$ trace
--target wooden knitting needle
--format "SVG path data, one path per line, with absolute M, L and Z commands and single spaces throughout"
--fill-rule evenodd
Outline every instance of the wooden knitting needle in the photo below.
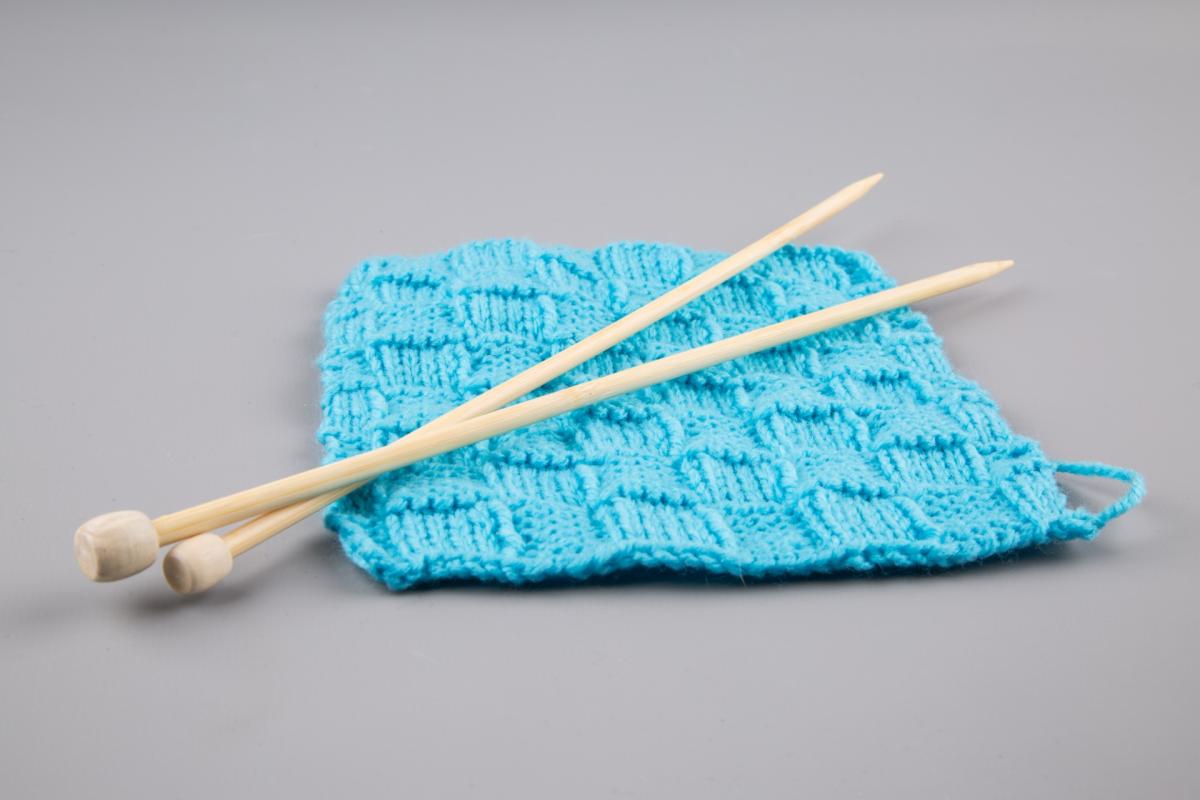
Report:
M 994 261 L 962 267 L 643 364 L 461 422 L 419 431 L 392 444 L 175 513 L 171 523 L 187 530 L 196 525 L 217 526 L 366 480 L 394 469 L 626 393 L 892 309 L 980 282 L 1010 267 L 1013 261 Z M 166 557 L 163 569 L 168 582 L 179 593 L 194 593 L 210 588 L 231 572 L 234 555 L 258 542 L 226 538 L 209 533 L 182 541 Z
M 493 411 L 557 378 L 577 365 L 606 350 L 739 273 L 860 199 L 884 176 L 879 173 L 852 183 L 762 238 L 599 331 L 447 413 L 412 434 Z M 152 519 L 137 511 L 118 511 L 96 517 L 84 523 L 76 532 L 73 551 L 83 574 L 94 581 L 111 581 L 134 575 L 154 563 L 159 548 L 220 525 L 190 518 L 187 524 L 175 514 Z M 325 498 L 324 502 L 312 501 L 292 511 L 255 522 L 253 530 L 239 535 L 236 541 L 277 532 L 312 513 L 356 487 L 350 486 Z

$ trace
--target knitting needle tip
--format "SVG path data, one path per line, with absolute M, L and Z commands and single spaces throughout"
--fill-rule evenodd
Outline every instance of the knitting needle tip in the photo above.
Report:
M 845 190 L 857 192 L 857 197 L 864 195 L 883 179 L 884 173 L 878 172 L 874 174 L 859 180 L 849 185 Z
M 74 539 L 74 552 L 77 563 L 85 576 L 94 581 L 103 582 L 119 580 L 144 570 L 155 562 L 160 544 L 155 526 L 147 515 L 139 511 L 126 510 L 107 513 L 90 519 L 77 529 Z
M 987 278 L 1000 273 L 1012 267 L 1016 263 L 1012 260 L 999 260 L 997 261 L 977 263 L 976 268 Z
M 218 583 L 231 572 L 233 564 L 233 554 L 229 546 L 221 536 L 213 533 L 206 533 L 182 540 L 170 550 L 163 562 L 163 573 L 168 585 L 179 594 L 192 594 L 205 591 Z

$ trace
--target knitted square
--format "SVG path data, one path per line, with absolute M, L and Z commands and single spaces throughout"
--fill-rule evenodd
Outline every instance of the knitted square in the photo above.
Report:
M 952 370 L 926 317 L 906 307 L 596 405 L 383 475 L 331 507 L 326 518 L 352 560 L 394 590 L 436 581 L 467 579 L 510 583 L 581 578 L 635 569 L 686 570 L 755 577 L 897 568 L 946 567 L 1054 540 L 1093 536 L 1107 520 L 1137 503 L 1143 490 L 1137 474 L 1101 465 L 1062 465 L 1046 459 L 1035 442 L 1013 434 L 986 393 Z M 368 261 L 352 273 L 326 313 L 321 442 L 330 461 L 382 446 L 604 326 L 723 258 L 666 244 L 618 243 L 590 251 L 503 240 L 469 243 L 440 255 Z M 548 391 L 890 287 L 894 283 L 868 255 L 829 248 L 785 248 L 687 306 L 545 387 Z M 1055 480 L 1056 470 L 1106 475 L 1131 482 L 1129 495 L 1099 515 L 1071 508 Z

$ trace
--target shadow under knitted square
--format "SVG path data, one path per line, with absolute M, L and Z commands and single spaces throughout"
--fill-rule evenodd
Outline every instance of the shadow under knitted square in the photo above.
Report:
M 1070 508 L 1054 477 L 1063 466 L 1046 459 L 1035 442 L 1013 434 L 983 389 L 955 374 L 923 314 L 900 309 L 584 409 L 383 475 L 330 508 L 326 518 L 351 559 L 394 590 L 423 583 L 463 579 L 514 583 L 568 579 L 635 570 L 694 570 L 749 577 L 957 565 L 1056 539 L 1087 537 L 1140 498 L 1140 479 L 1119 469 L 1095 467 L 1135 484 L 1125 501 L 1101 515 Z M 602 327 L 720 260 L 723 255 L 661 244 L 619 243 L 591 251 L 504 240 L 471 243 L 439 255 L 369 261 L 353 271 L 325 315 L 323 422 L 317 435 L 330 461 L 388 443 Z M 543 393 L 895 285 L 869 256 L 835 249 L 786 247 L 653 326 L 547 385 Z

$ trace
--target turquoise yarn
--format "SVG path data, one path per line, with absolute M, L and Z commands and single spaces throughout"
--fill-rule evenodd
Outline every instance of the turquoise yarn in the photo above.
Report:
M 901 309 L 585 409 L 384 475 L 330 507 L 326 519 L 352 560 L 391 589 L 461 579 L 511 583 L 582 578 L 637 569 L 692 571 L 755 577 L 957 565 L 1055 540 L 1093 537 L 1106 522 L 1139 502 L 1143 483 L 1134 472 L 1097 464 L 1060 464 L 1047 459 L 1034 441 L 1013 434 L 986 393 L 952 371 L 925 316 Z M 330 461 L 385 444 L 625 314 L 722 258 L 666 244 L 618 243 L 590 251 L 503 240 L 469 243 L 441 255 L 368 261 L 353 272 L 326 313 L 321 442 Z M 787 247 L 686 307 L 545 387 L 551 390 L 895 285 L 871 257 L 835 249 Z M 1127 496 L 1099 514 L 1071 508 L 1055 481 L 1055 471 L 1111 477 L 1131 484 Z

